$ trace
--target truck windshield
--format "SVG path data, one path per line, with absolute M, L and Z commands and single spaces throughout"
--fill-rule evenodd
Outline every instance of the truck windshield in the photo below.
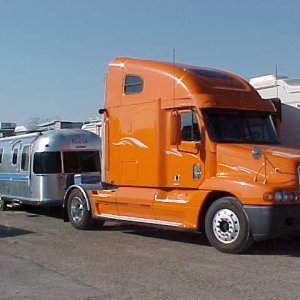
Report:
M 210 137 L 214 142 L 233 143 L 265 144 L 278 144 L 279 142 L 270 114 L 265 112 L 251 111 L 225 110 L 203 110 L 204 120 Z

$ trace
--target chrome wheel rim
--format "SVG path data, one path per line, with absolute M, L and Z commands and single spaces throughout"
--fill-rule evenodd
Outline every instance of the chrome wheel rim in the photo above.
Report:
M 75 197 L 72 199 L 71 206 L 71 216 L 73 221 L 77 223 L 81 221 L 83 217 L 84 213 L 84 205 L 82 199 L 79 197 Z
M 221 242 L 225 244 L 233 243 L 238 237 L 239 236 L 240 228 L 240 223 L 238 218 L 236 214 L 232 211 L 228 209 L 220 209 L 215 215 L 213 219 L 213 231 L 216 238 Z

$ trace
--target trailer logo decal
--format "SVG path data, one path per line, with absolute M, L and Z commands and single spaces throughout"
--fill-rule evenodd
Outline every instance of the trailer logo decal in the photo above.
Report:
M 127 145 L 132 146 L 134 144 L 140 148 L 146 149 L 147 147 L 148 149 L 148 146 L 144 144 L 139 140 L 135 138 L 129 137 L 124 137 L 126 138 L 121 138 L 119 142 L 115 143 L 112 144 L 116 146 Z
M 77 144 L 87 144 L 88 142 L 86 137 L 80 134 L 76 134 L 72 139 L 72 143 Z

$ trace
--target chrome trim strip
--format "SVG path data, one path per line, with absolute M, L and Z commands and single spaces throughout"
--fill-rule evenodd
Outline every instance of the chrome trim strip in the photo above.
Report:
M 101 217 L 111 219 L 125 221 L 130 221 L 135 222 L 152 224 L 159 225 L 171 226 L 176 227 L 178 227 L 183 224 L 181 223 L 172 222 L 157 220 L 151 219 L 139 218 L 127 216 L 121 216 L 109 214 L 96 214 L 97 217 Z
M 103 194 L 99 193 L 97 194 L 93 194 L 94 197 L 98 197 L 103 198 L 111 197 L 113 195 L 107 194 Z
M 190 202 L 187 200 L 181 199 L 183 200 L 179 199 L 171 199 L 167 198 L 163 199 L 157 197 L 157 194 L 156 196 L 155 194 L 154 199 L 157 202 L 172 203 L 177 203 L 182 204 Z

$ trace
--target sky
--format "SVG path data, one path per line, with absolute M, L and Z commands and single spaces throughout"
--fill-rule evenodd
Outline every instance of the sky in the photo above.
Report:
M 25 124 L 33 118 L 50 119 L 58 118 L 68 121 L 82 121 L 98 116 L 98 109 L 103 107 L 103 89 L 105 74 L 109 61 L 115 57 L 124 56 L 167 61 L 172 61 L 174 48 L 176 55 L 176 62 L 212 67 L 226 70 L 239 75 L 248 81 L 252 77 L 274 74 L 277 64 L 278 74 L 300 79 L 300 41 L 299 37 L 300 21 L 300 1 L 296 0 L 259 0 L 223 0 L 102 0 L 0 0 L 0 121 L 7 121 Z

